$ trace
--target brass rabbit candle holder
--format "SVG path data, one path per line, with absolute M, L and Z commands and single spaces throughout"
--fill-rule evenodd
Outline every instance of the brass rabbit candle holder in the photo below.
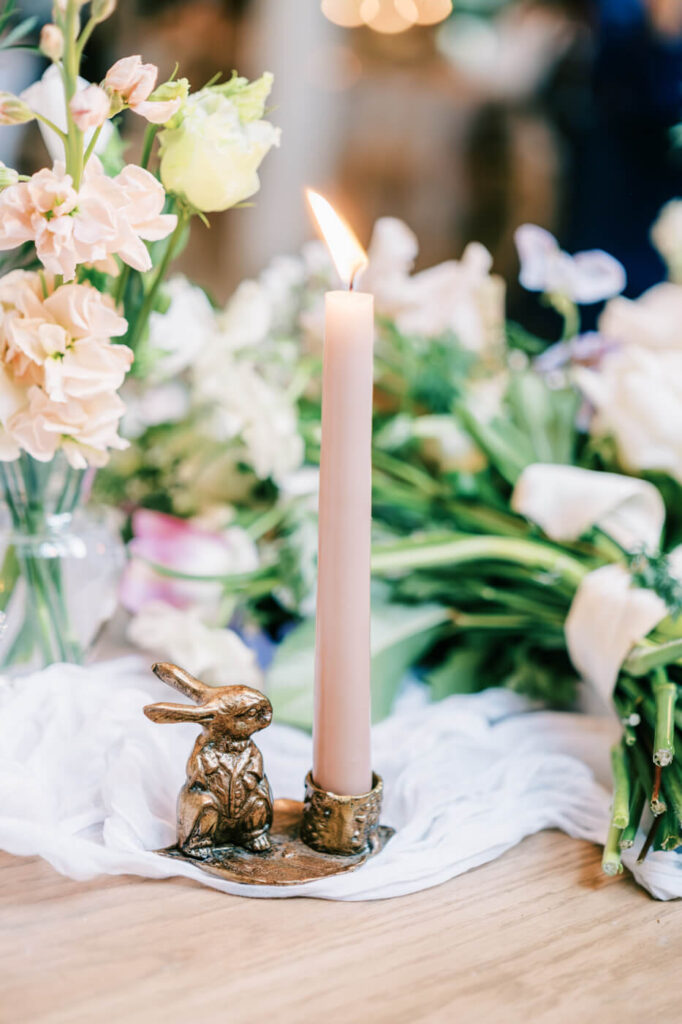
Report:
M 341 796 L 319 789 L 309 773 L 305 781 L 305 801 L 273 800 L 260 751 L 250 737 L 271 724 L 272 705 L 261 692 L 246 686 L 210 687 L 176 665 L 159 662 L 152 669 L 161 680 L 194 701 L 194 705 L 163 702 L 144 707 L 145 716 L 158 723 L 194 722 L 203 726 L 187 764 L 187 777 L 178 799 L 178 842 L 160 853 L 195 864 L 207 872 L 236 882 L 259 885 L 291 885 L 353 870 L 382 849 L 394 832 L 379 823 L 383 786 L 376 774 L 371 792 L 358 796 Z

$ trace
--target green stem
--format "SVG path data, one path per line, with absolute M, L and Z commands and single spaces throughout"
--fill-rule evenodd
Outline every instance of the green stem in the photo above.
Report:
M 682 778 L 679 772 L 674 769 L 678 768 L 676 763 L 675 766 L 670 766 L 663 770 L 662 775 L 662 784 L 665 795 L 667 807 L 673 812 L 678 823 L 678 827 L 682 827 Z
M 127 285 L 131 270 L 130 266 L 128 264 L 124 264 L 118 277 L 113 295 L 116 306 L 120 306 L 124 299 Z
M 83 166 L 85 167 L 94 151 L 104 125 L 99 125 L 93 134 L 85 152 L 83 160 Z
M 644 789 L 638 778 L 634 784 L 628 815 L 628 824 L 621 835 L 620 844 L 621 849 L 626 849 L 631 848 L 634 844 L 639 827 L 646 799 Z
M 618 743 L 611 749 L 611 758 L 614 786 L 614 791 L 611 824 L 619 829 L 627 828 L 629 821 L 630 786 L 625 755 L 622 744 Z
M 42 122 L 62 140 L 65 144 L 67 140 L 67 134 L 55 124 L 55 123 L 45 116 L 33 111 L 35 118 Z
M 602 868 L 605 874 L 612 876 L 622 872 L 623 868 L 621 861 L 620 846 L 620 842 L 622 830 L 612 824 L 609 828 L 608 835 L 602 858 Z
M 73 179 L 74 189 L 79 190 L 83 168 L 83 133 L 74 122 L 70 108 L 70 102 L 77 90 L 77 82 L 80 63 L 77 41 L 77 29 L 79 13 L 79 6 L 76 0 L 68 0 L 65 15 L 64 37 L 65 45 L 62 74 L 64 86 L 67 129 L 67 138 L 65 143 L 66 159 L 66 169 Z
M 84 50 L 98 22 L 97 20 L 91 17 L 82 31 L 76 47 L 76 54 L 79 67 Z
M 678 639 L 660 644 L 655 644 L 650 641 L 644 641 L 635 648 L 623 664 L 623 670 L 633 676 L 638 677 L 648 675 L 653 669 L 677 662 L 682 658 L 682 639 Z
M 372 571 L 378 574 L 391 574 L 410 570 L 443 567 L 452 567 L 474 562 L 495 561 L 517 564 L 526 568 L 541 570 L 556 576 L 572 588 L 577 588 L 589 570 L 587 566 L 556 548 L 544 543 L 514 538 L 495 536 L 472 537 L 464 535 L 450 534 L 429 538 L 421 542 L 410 539 L 390 545 L 375 547 L 372 556 Z
M 140 165 L 143 169 L 148 169 L 148 167 L 155 138 L 160 126 L 153 124 L 148 124 L 144 134 L 142 154 L 141 156 Z
M 152 283 L 146 295 L 127 341 L 128 345 L 135 351 L 137 346 L 142 338 L 150 315 L 154 308 L 159 290 L 162 284 L 169 266 L 175 254 L 189 218 L 183 209 L 178 214 L 176 227 L 171 235 Z
M 656 712 L 653 754 L 653 760 L 656 765 L 667 766 L 673 761 L 675 749 L 674 733 L 675 729 L 674 714 L 677 695 L 677 688 L 674 684 L 670 683 L 664 669 L 658 669 L 655 675 L 653 686 L 654 691 Z

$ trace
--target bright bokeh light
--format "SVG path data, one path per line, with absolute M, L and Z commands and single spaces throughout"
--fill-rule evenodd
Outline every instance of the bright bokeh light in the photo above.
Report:
M 339 275 L 346 286 L 351 286 L 356 275 L 368 265 L 367 255 L 351 228 L 336 212 L 329 202 L 319 194 L 309 189 L 306 192 L 307 199 L 324 240 L 329 250 Z
M 322 0 L 322 11 L 329 20 L 342 27 L 349 28 L 357 27 L 363 24 L 363 19 L 360 13 L 361 0 Z
M 417 22 L 419 12 L 415 0 L 401 0 L 401 10 L 398 10 L 395 0 L 364 0 L 360 8 L 360 14 L 367 25 L 375 31 L 386 34 L 396 34 L 407 30 Z
M 452 13 L 453 7 L 452 0 L 415 0 L 418 11 L 417 23 L 420 25 L 435 25 L 446 19 Z M 397 9 L 402 13 L 401 8 L 406 0 L 395 0 Z
M 396 34 L 404 31 L 416 24 L 423 25 L 434 25 L 446 19 L 453 10 L 452 0 L 322 0 L 322 10 L 329 20 L 342 27 L 351 28 L 364 24 L 376 31 L 387 34 Z

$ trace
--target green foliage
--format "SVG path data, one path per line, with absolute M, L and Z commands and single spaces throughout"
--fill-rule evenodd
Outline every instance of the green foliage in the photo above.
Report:
M 448 624 L 448 610 L 438 605 L 398 605 L 387 602 L 387 593 L 378 587 L 373 596 L 372 619 L 372 716 L 375 721 L 387 716 L 407 669 L 418 661 Z M 292 631 L 279 646 L 267 678 L 267 692 L 273 704 L 277 720 L 309 729 L 312 723 L 315 623 L 308 618 Z
M 671 570 L 669 557 L 665 553 L 659 552 L 653 554 L 641 550 L 630 557 L 630 570 L 633 581 L 636 586 L 654 591 L 665 603 L 671 616 L 675 619 L 682 611 L 682 583 L 679 579 Z
M 15 0 L 6 0 L 0 12 L 0 51 L 7 51 L 11 49 L 28 49 L 38 52 L 36 48 L 22 41 L 26 39 L 37 25 L 39 20 L 36 16 L 29 17 L 19 21 L 15 21 L 19 14 L 18 6 Z

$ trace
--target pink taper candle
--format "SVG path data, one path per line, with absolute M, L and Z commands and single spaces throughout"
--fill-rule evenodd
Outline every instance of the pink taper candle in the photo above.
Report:
M 371 456 L 374 316 L 372 295 L 350 291 L 329 292 L 326 297 L 322 392 L 322 432 L 320 469 L 318 575 L 313 750 L 313 778 L 319 787 L 340 795 L 359 795 L 372 789 L 370 733 L 370 615 Z M 354 236 L 322 198 L 309 193 L 310 202 L 341 274 L 350 284 L 367 259 Z M 331 236 L 335 230 L 347 232 L 339 238 Z

